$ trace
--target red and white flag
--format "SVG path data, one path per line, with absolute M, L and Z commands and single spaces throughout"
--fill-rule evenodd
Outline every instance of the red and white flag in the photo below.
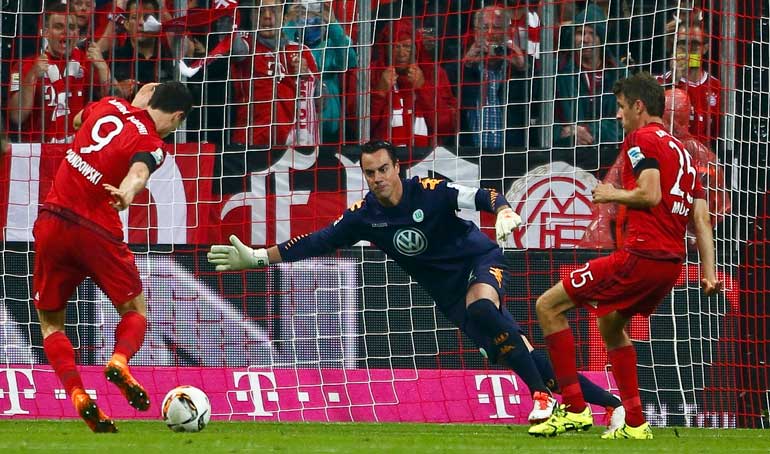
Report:
M 212 4 L 211 8 L 205 9 L 190 9 L 186 15 L 174 18 L 162 23 L 162 30 L 165 32 L 180 32 L 187 31 L 207 26 L 211 24 L 220 18 L 234 13 L 238 5 L 238 0 L 212 0 Z M 235 23 L 238 22 L 237 13 Z
M 234 32 L 224 38 L 203 58 L 195 60 L 192 63 L 188 64 L 181 60 L 179 61 L 180 73 L 186 77 L 192 77 L 203 67 L 209 64 L 216 59 L 230 54 L 232 42 L 234 38 L 234 35 L 236 35 L 235 39 L 241 39 L 236 34 L 236 32 Z
M 222 17 L 233 15 L 233 32 L 221 40 L 204 58 L 198 59 L 189 64 L 179 60 L 180 72 L 186 77 L 192 77 L 203 67 L 220 57 L 229 55 L 233 39 L 239 23 L 238 6 L 238 0 L 211 0 L 211 7 L 207 9 L 200 9 L 192 10 L 186 15 L 162 22 L 164 32 L 184 32 L 207 27 Z

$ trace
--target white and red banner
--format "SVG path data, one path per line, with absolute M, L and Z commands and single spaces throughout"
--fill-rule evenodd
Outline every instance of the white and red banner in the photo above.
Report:
M 165 163 L 151 176 L 147 190 L 139 195 L 132 206 L 121 214 L 124 221 L 124 239 L 131 244 L 210 244 L 225 241 L 231 233 L 236 235 L 253 245 L 273 244 L 322 228 L 335 220 L 349 205 L 363 198 L 367 189 L 356 157 L 333 151 L 320 152 L 311 148 L 262 151 L 217 152 L 212 144 L 187 143 L 168 147 Z M 510 240 L 508 246 L 518 248 L 576 248 L 592 218 L 590 194 L 596 180 L 588 173 L 564 163 L 557 162 L 536 168 L 512 184 L 506 195 L 512 206 L 521 214 L 526 223 Z M 13 144 L 11 153 L 0 158 L 0 223 L 3 241 L 33 242 L 32 229 L 39 209 L 68 146 L 61 144 Z M 438 176 L 472 187 L 478 187 L 483 176 L 478 163 L 462 159 L 446 148 L 438 147 L 417 158 L 402 162 L 408 176 Z M 463 210 L 460 216 L 478 223 L 492 236 L 494 215 Z
M 314 156 L 297 155 L 291 150 L 269 168 L 234 178 L 242 182 L 242 191 L 222 194 L 214 188 L 220 179 L 214 175 L 215 160 L 220 158 L 211 144 L 182 144 L 166 149 L 168 154 L 163 164 L 151 177 L 147 190 L 140 194 L 129 209 L 121 213 L 124 221 L 124 239 L 130 243 L 145 244 L 209 244 L 223 241 L 233 232 L 257 245 L 288 240 L 292 236 L 310 232 L 331 222 L 348 206 L 346 193 L 338 191 L 291 190 L 292 170 L 309 168 L 316 161 Z M 13 144 L 11 153 L 0 159 L 0 225 L 4 241 L 33 241 L 32 228 L 60 163 L 68 146 L 57 144 Z M 363 179 L 352 197 L 356 200 L 362 197 Z

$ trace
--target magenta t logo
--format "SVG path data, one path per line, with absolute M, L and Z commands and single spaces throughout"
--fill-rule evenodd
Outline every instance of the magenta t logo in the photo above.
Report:
M 508 413 L 506 409 L 507 404 L 517 405 L 520 404 L 520 397 L 518 393 L 518 386 L 517 379 L 514 375 L 510 374 L 505 375 L 501 374 L 493 375 L 475 375 L 475 380 L 476 390 L 479 391 L 478 398 L 479 403 L 493 403 L 496 412 L 488 417 L 491 419 L 510 418 L 516 417 Z M 481 393 L 483 383 L 489 379 L 492 391 L 492 399 L 490 399 L 490 395 L 486 393 Z M 504 383 L 510 383 L 513 387 L 508 386 L 504 386 Z

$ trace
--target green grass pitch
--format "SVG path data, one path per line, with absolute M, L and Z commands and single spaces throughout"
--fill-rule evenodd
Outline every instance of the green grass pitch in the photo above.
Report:
M 190 434 L 170 432 L 161 421 L 117 421 L 120 434 L 92 434 L 80 420 L 0 420 L 0 453 L 101 453 L 108 454 L 129 453 L 134 454 L 243 453 L 485 453 L 525 454 L 530 453 L 697 453 L 701 454 L 759 452 L 770 453 L 770 430 L 733 430 L 669 428 L 654 430 L 655 440 L 621 440 L 609 441 L 598 439 L 603 427 L 596 427 L 585 433 L 567 434 L 551 439 L 538 439 L 528 436 L 524 426 L 486 425 L 386 424 L 340 423 L 331 424 L 311 423 L 272 423 L 212 421 L 203 432 Z

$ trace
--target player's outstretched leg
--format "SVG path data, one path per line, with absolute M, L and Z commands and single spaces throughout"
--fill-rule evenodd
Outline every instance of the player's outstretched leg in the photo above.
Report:
M 532 393 L 533 403 L 533 408 L 528 417 L 530 424 L 543 421 L 550 417 L 556 405 L 556 401 L 551 395 L 543 380 L 526 343 L 521 335 L 521 329 L 508 312 L 499 310 L 491 300 L 482 298 L 475 301 L 467 306 L 468 320 L 465 325 L 465 333 L 478 342 L 481 337 L 488 337 L 492 341 L 485 346 L 491 350 L 486 352 L 490 359 L 506 365 L 514 371 L 525 383 Z
M 55 330 L 44 338 L 43 347 L 48 360 L 64 387 L 67 394 L 71 396 L 72 402 L 79 414 L 93 432 L 116 432 L 117 430 L 112 420 L 101 412 L 85 392 L 83 383 L 76 367 L 74 350 L 70 341 L 63 331 Z M 48 318 L 63 319 L 63 313 L 54 313 L 39 311 L 41 322 L 47 326 Z
M 81 417 L 93 432 L 98 433 L 114 433 L 118 431 L 112 419 L 101 411 L 88 395 L 83 389 L 76 389 L 72 395 L 72 402 Z
M 608 430 L 613 430 L 623 425 L 625 416 L 625 412 L 620 399 L 582 375 L 578 373 L 578 380 L 586 402 L 606 408 L 607 416 Z M 530 352 L 546 385 L 554 393 L 558 394 L 560 391 L 552 366 L 545 352 L 541 350 L 534 350 Z
M 138 312 L 131 310 L 123 313 L 121 320 L 116 329 L 115 338 L 115 347 L 114 352 L 104 371 L 105 377 L 119 388 L 121 392 L 131 406 L 141 411 L 149 410 L 150 404 L 149 395 L 142 385 L 131 375 L 128 365 L 128 361 L 139 349 L 143 342 L 146 329 L 146 317 Z

